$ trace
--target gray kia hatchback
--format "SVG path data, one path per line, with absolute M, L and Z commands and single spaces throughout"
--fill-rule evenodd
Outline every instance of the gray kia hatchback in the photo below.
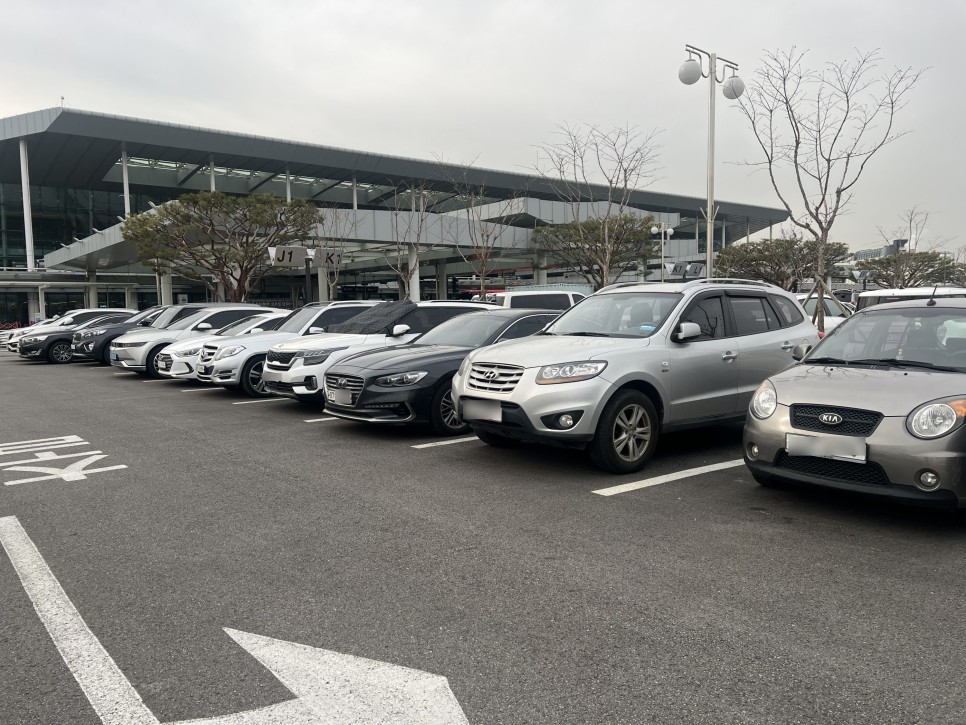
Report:
M 819 485 L 922 504 L 966 508 L 966 299 L 930 299 L 883 304 L 860 311 L 838 326 L 814 348 L 796 348 L 799 364 L 765 380 L 752 398 L 743 438 L 744 459 L 755 479 L 763 485 L 785 482 Z

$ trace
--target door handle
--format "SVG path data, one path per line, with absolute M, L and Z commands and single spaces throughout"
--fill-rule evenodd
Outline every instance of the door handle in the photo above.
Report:
M 793 343 L 786 341 L 781 346 L 782 351 L 787 351 L 793 349 L 795 345 Z
M 722 354 L 722 360 L 728 362 L 732 361 L 738 357 L 738 354 L 729 351 Z

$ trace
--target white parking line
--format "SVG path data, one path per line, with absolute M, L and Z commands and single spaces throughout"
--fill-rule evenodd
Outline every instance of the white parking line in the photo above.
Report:
M 179 391 L 183 393 L 200 392 L 212 392 L 219 391 L 222 389 L 219 387 L 214 387 L 210 388 L 193 388 L 183 389 Z
M 251 400 L 245 401 L 233 402 L 232 405 L 251 404 L 256 403 L 279 402 L 285 402 L 288 400 L 285 398 L 268 398 L 266 399 Z
M 141 381 L 145 383 L 170 382 L 176 379 L 173 378 L 161 378 L 157 379 L 148 379 Z
M 736 460 L 689 469 L 675 473 L 616 486 L 595 490 L 591 492 L 603 496 L 610 496 L 657 485 L 681 479 L 725 469 L 739 466 L 744 464 L 743 458 Z
M 135 375 L 138 373 L 132 372 L 116 372 L 112 375 L 119 376 L 126 376 Z
M 430 443 L 416 445 L 410 446 L 415 449 L 422 449 L 472 441 L 479 441 L 478 437 L 474 435 L 469 437 L 452 439 Z
M 305 419 L 302 421 L 308 423 L 323 422 L 337 420 L 337 418 L 333 417 L 322 417 L 324 418 L 309 419 Z

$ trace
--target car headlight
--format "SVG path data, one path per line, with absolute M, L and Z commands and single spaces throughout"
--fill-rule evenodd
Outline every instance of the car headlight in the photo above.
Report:
M 121 348 L 133 348 L 142 347 L 146 345 L 148 341 L 142 341 L 140 342 L 118 342 L 112 343 L 112 347 Z
M 337 351 L 346 349 L 346 347 L 337 348 L 322 350 L 310 350 L 300 351 L 295 357 L 302 357 L 302 365 L 313 365 L 322 363 L 333 353 Z
M 32 336 L 19 338 L 21 343 L 32 343 L 42 341 L 44 340 L 49 336 L 45 335 L 38 336 Z
M 777 394 L 773 384 L 766 379 L 758 388 L 753 397 L 750 406 L 750 410 L 755 417 L 763 420 L 769 418 L 775 411 L 778 405 Z
M 93 329 L 85 330 L 80 333 L 80 338 L 82 339 L 91 337 L 103 334 L 107 330 L 104 328 L 95 328 Z
M 197 346 L 188 350 L 180 351 L 173 351 L 173 355 L 183 358 L 191 357 L 199 355 L 201 351 L 201 346 Z
M 415 384 L 424 378 L 428 373 L 425 371 L 413 371 L 389 375 L 376 378 L 375 383 L 381 386 L 406 386 Z
M 542 385 L 575 382 L 590 379 L 600 374 L 606 368 L 607 363 L 603 361 L 582 361 L 580 362 L 571 362 L 544 366 L 539 369 L 536 378 L 536 383 Z
M 219 360 L 234 356 L 245 349 L 245 347 L 241 345 L 235 345 L 222 348 L 217 352 L 214 359 Z
M 915 409 L 907 418 L 906 425 L 908 430 L 913 436 L 923 439 L 933 439 L 945 435 L 962 426 L 966 417 L 966 398 L 950 398 L 924 404 Z

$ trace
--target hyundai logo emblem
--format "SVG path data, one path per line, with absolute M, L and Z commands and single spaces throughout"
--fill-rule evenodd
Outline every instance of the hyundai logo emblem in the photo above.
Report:
M 830 413 L 826 412 L 819 415 L 819 420 L 824 424 L 834 426 L 841 424 L 843 420 L 842 416 L 836 413 Z
M 344 378 L 339 378 L 337 381 L 337 387 L 342 389 L 346 388 L 348 383 L 347 379 L 343 377 Z
M 498 374 L 497 370 L 491 369 L 482 373 L 481 377 L 485 380 L 492 380 L 496 378 Z

